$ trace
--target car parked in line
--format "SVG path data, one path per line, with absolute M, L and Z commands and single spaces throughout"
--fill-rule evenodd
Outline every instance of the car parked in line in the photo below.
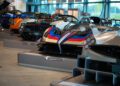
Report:
M 84 17 L 79 21 L 75 18 L 72 16 L 66 16 L 66 18 L 61 21 L 62 20 L 54 22 L 53 21 L 53 26 L 48 28 L 44 33 L 43 36 L 38 44 L 38 47 L 40 51 L 55 53 L 64 54 L 72 54 L 76 55 L 78 54 L 82 54 L 83 48 L 87 48 L 88 46 L 98 44 L 102 44 L 107 41 L 116 36 L 116 30 L 118 30 L 117 28 L 115 31 L 114 27 L 102 26 L 97 23 L 93 22 L 90 17 Z M 74 19 L 70 19 L 67 17 L 70 17 Z
M 34 14 L 35 18 L 32 18 L 28 17 L 24 19 L 19 30 L 20 34 L 23 39 L 24 40 L 35 41 L 39 39 L 41 36 L 42 38 L 43 33 L 47 28 L 51 26 L 50 24 L 51 20 L 51 18 L 49 14 L 47 14 L 43 13 L 45 14 L 41 13 L 39 14 Z
M 78 19 L 73 16 L 68 15 L 64 15 L 61 17 L 63 18 L 58 21 L 51 23 L 54 25 L 50 27 L 44 32 L 43 36 L 38 44 L 39 49 L 40 51 L 49 52 L 53 53 L 53 52 L 61 54 L 65 53 L 66 54 L 79 54 L 77 53 L 81 54 L 82 50 L 82 47 L 87 47 L 85 46 L 95 44 L 95 39 L 92 32 L 91 28 L 87 22 L 83 23 L 85 22 L 80 22 Z

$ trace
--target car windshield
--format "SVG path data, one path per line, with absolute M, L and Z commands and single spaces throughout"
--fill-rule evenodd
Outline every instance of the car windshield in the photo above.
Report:
M 78 22 L 78 19 L 73 16 L 69 15 L 58 15 L 54 17 L 53 21 L 58 21 L 62 20 L 66 22 Z
M 39 13 L 34 15 L 37 17 L 35 18 L 40 19 L 51 19 L 51 15 L 46 13 Z
M 74 25 L 79 22 L 79 20 L 73 16 L 69 15 L 56 15 L 53 20 L 53 21 L 55 21 L 50 24 L 53 25 L 57 27 L 58 29 L 63 30 L 66 28 L 67 29 L 69 29 L 70 26 Z
M 80 19 L 80 23 L 83 24 L 90 24 L 91 23 L 91 19 L 88 17 L 84 16 Z

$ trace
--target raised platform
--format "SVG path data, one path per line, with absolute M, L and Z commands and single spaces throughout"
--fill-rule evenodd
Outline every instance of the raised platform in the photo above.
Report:
M 85 76 L 81 75 L 76 77 L 71 77 L 67 79 L 59 81 L 54 81 L 49 85 L 52 86 L 113 86 L 111 84 L 99 83 L 97 83 L 93 81 L 86 81 L 85 82 L 84 77 Z
M 52 56 L 44 55 L 36 53 L 19 53 L 18 56 L 18 64 L 21 65 L 30 67 L 39 68 L 47 69 L 61 71 L 68 72 L 72 72 L 73 68 L 76 66 L 77 60 L 77 59 L 68 58 L 64 57 L 60 57 Z
M 18 64 L 21 65 L 31 67 L 37 68 L 41 68 L 55 70 L 68 72 L 72 72 L 73 69 L 76 65 L 76 59 L 68 58 L 60 56 L 51 56 L 44 54 L 46 55 L 40 54 L 38 53 L 37 49 L 38 49 L 36 44 L 37 44 L 36 42 L 24 41 L 20 38 L 22 37 L 19 37 L 19 34 L 11 34 L 9 30 L 5 30 L 5 31 L 0 32 L 0 41 L 2 41 L 5 47 L 13 48 L 26 49 L 30 50 L 30 52 L 28 53 L 24 52 L 26 53 L 19 53 L 18 56 Z M 31 52 L 33 53 L 30 53 Z

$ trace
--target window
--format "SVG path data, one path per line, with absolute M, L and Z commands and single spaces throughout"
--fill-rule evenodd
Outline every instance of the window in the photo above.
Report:
M 110 18 L 120 19 L 120 3 L 110 3 Z
M 104 0 L 102 0 L 88 0 L 88 2 L 100 2 Z
M 56 0 L 48 0 L 48 3 L 56 3 Z
M 35 12 L 35 6 L 33 5 L 34 6 L 30 6 L 32 7 L 31 12 Z
M 60 3 L 62 1 L 60 0 L 56 0 L 57 3 Z
M 66 0 L 61 0 L 62 4 L 63 3 L 69 2 Z
M 117 19 L 119 18 L 120 20 L 120 0 L 26 0 L 26 2 L 28 2 L 26 6 L 27 6 L 27 11 L 33 12 L 37 11 L 39 12 L 43 12 L 52 14 L 56 11 L 56 7 L 58 9 L 63 9 L 65 10 L 65 14 L 69 13 L 68 12 L 68 9 L 79 9 L 80 11 L 87 12 L 92 16 L 96 16 L 104 18 L 110 18 L 108 17 Z
M 76 0 L 73 2 L 77 3 L 81 3 L 85 1 L 83 0 Z
M 39 6 L 35 5 L 34 10 L 34 12 L 38 12 L 38 7 Z
M 88 3 L 88 7 L 87 12 L 92 16 L 98 16 L 99 17 L 101 13 L 102 9 L 102 4 L 101 3 L 97 3 L 91 4 L 93 3 L 89 4 Z
M 47 0 L 41 0 L 41 4 L 47 4 Z
M 62 14 L 64 14 L 64 9 L 56 9 L 55 13 Z
M 40 2 L 40 0 L 35 0 L 35 3 L 39 4 Z
M 42 6 L 38 6 L 38 12 L 40 12 L 40 7 Z
M 33 0 L 26 0 L 29 2 L 33 2 Z
M 52 0 L 48 0 L 48 3 L 52 3 Z
M 73 3 L 75 1 L 73 0 L 68 0 L 69 3 Z
M 120 0 L 109 0 L 112 1 L 120 1 Z
M 79 10 L 77 9 L 69 9 L 68 11 L 68 15 L 72 15 L 77 18 L 79 18 Z
M 47 4 L 45 5 L 41 5 L 41 7 L 40 10 L 41 8 L 40 12 L 44 13 L 48 13 L 48 5 Z
M 54 14 L 56 9 L 56 5 L 54 4 L 50 4 L 49 7 L 49 12 L 50 14 Z
M 63 9 L 67 10 L 68 8 L 68 4 L 64 3 L 63 2 L 62 7 Z
M 74 8 L 77 8 L 81 11 L 83 11 L 83 4 L 74 4 Z
M 31 5 L 27 5 L 27 11 L 30 12 L 31 12 Z
M 68 2 L 73 3 L 73 2 L 76 3 L 80 3 L 85 1 L 83 0 L 68 0 Z

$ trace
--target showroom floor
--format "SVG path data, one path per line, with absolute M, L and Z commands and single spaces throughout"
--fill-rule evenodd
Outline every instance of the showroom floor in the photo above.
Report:
M 5 39 L 3 36 L 4 34 L 3 32 L 0 32 L 0 86 L 49 86 L 52 81 L 59 80 L 71 75 L 71 73 L 61 72 L 48 70 L 40 69 L 31 68 L 18 65 L 17 60 L 17 55 L 19 52 L 30 51 L 26 49 L 11 48 L 5 47 L 3 41 L 3 39 Z M 5 36 L 7 36 L 6 39 L 7 38 L 9 39 L 9 34 L 5 34 Z

